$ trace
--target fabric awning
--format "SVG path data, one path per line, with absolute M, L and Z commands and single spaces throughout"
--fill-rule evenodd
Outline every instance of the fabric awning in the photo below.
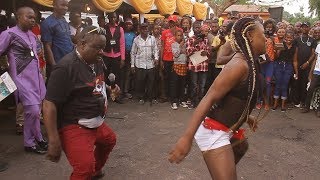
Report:
M 193 3 L 189 0 L 176 0 L 177 9 L 176 9 L 180 16 L 188 15 L 192 15 L 193 11 Z
M 142 14 L 146 14 L 153 10 L 157 9 L 161 15 L 169 14 L 173 14 L 175 11 L 179 13 L 180 16 L 187 15 L 192 15 L 198 20 L 205 20 L 207 13 L 207 5 L 197 2 L 190 0 L 91 0 L 94 5 L 100 10 L 106 12 L 114 12 L 120 7 L 123 2 L 125 2 L 133 7 L 138 13 Z M 41 5 L 48 7 L 53 7 L 53 0 L 32 0 Z
M 207 15 L 207 11 L 208 9 L 206 5 L 198 2 L 196 2 L 193 7 L 193 13 L 194 17 L 198 20 L 205 20 Z
M 92 0 L 92 1 L 96 7 L 102 11 L 107 12 L 113 12 L 117 10 L 123 2 L 123 0 Z
M 130 0 L 128 1 L 127 2 L 127 3 L 134 7 L 135 10 L 140 14 L 145 14 L 149 13 L 152 9 L 154 5 L 155 0 Z
M 155 5 L 156 5 L 159 12 L 159 14 L 163 15 L 168 14 L 173 14 L 175 12 L 176 8 L 176 0 L 155 0 Z
M 33 0 L 33 2 L 34 2 L 47 7 L 53 7 L 53 0 Z

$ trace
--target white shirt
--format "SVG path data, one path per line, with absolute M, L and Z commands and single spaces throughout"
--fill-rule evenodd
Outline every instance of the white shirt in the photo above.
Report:
M 140 35 L 134 39 L 131 51 L 131 67 L 135 67 L 145 69 L 150 69 L 155 67 L 154 62 L 155 60 L 159 60 L 159 52 L 157 44 L 157 42 L 154 36 L 150 35 L 149 34 L 145 41 Z
M 315 51 L 316 55 L 317 55 L 315 68 L 313 73 L 317 75 L 320 75 L 320 44 L 318 44 Z

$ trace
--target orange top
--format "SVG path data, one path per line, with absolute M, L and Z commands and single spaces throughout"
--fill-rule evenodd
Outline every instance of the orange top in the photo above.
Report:
M 267 38 L 266 41 L 266 54 L 269 56 L 270 60 L 270 61 L 274 61 L 275 59 L 274 43 L 275 43 L 273 39 L 271 38 Z

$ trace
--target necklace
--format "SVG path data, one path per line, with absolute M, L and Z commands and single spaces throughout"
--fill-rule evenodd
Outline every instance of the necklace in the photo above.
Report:
M 81 55 L 77 50 L 76 48 L 75 52 L 76 50 L 76 54 L 80 60 L 84 62 L 88 67 L 90 67 L 91 70 L 94 76 L 96 76 L 96 74 L 94 64 L 89 64 L 83 59 Z
M 308 45 L 306 46 L 311 46 L 311 42 L 309 42 L 310 38 L 309 35 L 307 41 L 305 42 L 303 41 L 302 36 L 301 34 L 300 39 L 302 43 Z
M 31 40 L 29 34 L 27 29 L 27 31 L 23 31 L 19 26 L 17 26 L 20 31 L 24 32 L 26 36 L 27 36 L 30 44 L 27 43 L 28 47 L 30 51 L 30 56 L 32 57 L 36 56 L 35 55 L 33 51 L 33 44 Z

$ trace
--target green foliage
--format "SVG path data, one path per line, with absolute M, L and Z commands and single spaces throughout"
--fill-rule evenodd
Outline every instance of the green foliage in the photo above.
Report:
M 314 12 L 318 17 L 319 19 L 320 17 L 320 1 L 318 0 L 309 0 L 309 3 L 310 11 Z
M 304 16 L 304 14 L 300 12 L 299 13 L 291 14 L 288 12 L 284 11 L 283 16 L 283 20 L 287 21 L 288 22 L 293 24 L 299 21 L 302 22 L 307 21 L 311 23 L 312 24 L 319 19 L 309 16 Z

